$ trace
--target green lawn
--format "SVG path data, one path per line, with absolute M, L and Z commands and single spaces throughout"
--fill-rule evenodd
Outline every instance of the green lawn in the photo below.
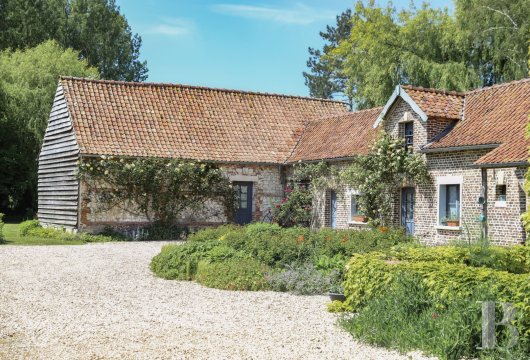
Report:
M 5 240 L 2 242 L 0 244 L 15 245 L 78 245 L 86 243 L 82 240 L 68 240 L 51 238 L 47 238 L 37 237 L 33 236 L 21 237 L 19 233 L 19 224 L 5 224 L 3 230 Z

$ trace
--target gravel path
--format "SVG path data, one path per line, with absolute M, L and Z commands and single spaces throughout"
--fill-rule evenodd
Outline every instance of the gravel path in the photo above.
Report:
M 153 276 L 148 267 L 150 259 L 159 252 L 162 243 L 112 243 L 75 246 L 0 246 L 0 359 L 174 359 L 233 358 L 258 359 L 406 359 L 396 353 L 359 344 L 336 326 L 336 318 L 325 310 L 326 298 L 321 296 L 304 297 L 272 292 L 231 292 L 205 288 L 194 283 L 162 280 Z M 419 359 L 418 354 L 412 354 L 412 358 Z

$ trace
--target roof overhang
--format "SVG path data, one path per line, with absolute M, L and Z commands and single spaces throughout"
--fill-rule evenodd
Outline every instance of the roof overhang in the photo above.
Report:
M 528 167 L 529 165 L 528 161 L 518 161 L 516 162 L 512 162 L 492 163 L 484 163 L 474 164 L 469 167 L 476 168 L 500 168 L 521 167 Z
M 475 150 L 492 149 L 496 148 L 500 146 L 500 144 L 483 144 L 479 145 L 468 145 L 448 147 L 434 148 L 424 148 L 419 150 L 418 152 L 423 153 L 436 153 L 451 152 L 458 151 Z
M 377 128 L 389 111 L 392 106 L 399 97 L 408 104 L 418 114 L 422 121 L 427 121 L 427 116 L 423 110 L 419 107 L 400 85 L 397 85 L 392 95 L 387 102 L 384 107 L 373 126 L 375 128 Z

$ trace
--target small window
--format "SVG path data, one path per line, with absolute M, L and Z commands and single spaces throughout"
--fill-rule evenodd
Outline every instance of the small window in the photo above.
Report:
M 505 185 L 497 185 L 496 188 L 495 192 L 496 196 L 495 197 L 496 201 L 502 203 L 506 203 L 507 199 L 507 186 Z
M 354 220 L 352 219 L 359 214 L 358 207 L 358 195 L 351 195 L 350 204 L 351 202 L 351 210 L 350 215 L 351 213 L 350 220 Z
M 439 213 L 440 225 L 451 226 L 460 226 L 460 214 L 461 210 L 460 191 L 460 184 L 448 184 L 446 185 L 441 185 L 439 195 L 439 206 L 440 204 Z
M 408 122 L 404 124 L 404 133 L 405 143 L 405 147 L 409 149 L 412 149 L 413 143 L 413 122 Z

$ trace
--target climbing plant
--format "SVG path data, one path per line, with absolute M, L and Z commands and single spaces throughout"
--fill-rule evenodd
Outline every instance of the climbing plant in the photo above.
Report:
M 231 221 L 235 204 L 235 192 L 228 179 L 219 168 L 210 163 L 177 159 L 165 159 L 148 157 L 144 158 L 121 158 L 101 156 L 100 158 L 85 160 L 79 164 L 79 177 L 88 186 L 89 194 L 95 197 L 100 207 L 107 210 L 116 207 L 134 213 L 138 213 L 146 217 L 149 221 L 167 224 L 174 223 L 185 210 L 200 211 L 213 202 L 221 204 L 222 210 L 227 218 Z
M 426 184 L 430 182 L 430 177 L 424 160 L 419 154 L 410 154 L 404 146 L 402 139 L 395 139 L 387 134 L 382 134 L 376 141 L 367 155 L 356 157 L 350 166 L 341 171 L 340 178 L 343 183 L 359 191 L 359 205 L 362 211 L 370 220 L 373 225 L 390 225 L 392 217 L 394 199 L 400 188 L 407 182 L 412 182 L 416 184 Z

